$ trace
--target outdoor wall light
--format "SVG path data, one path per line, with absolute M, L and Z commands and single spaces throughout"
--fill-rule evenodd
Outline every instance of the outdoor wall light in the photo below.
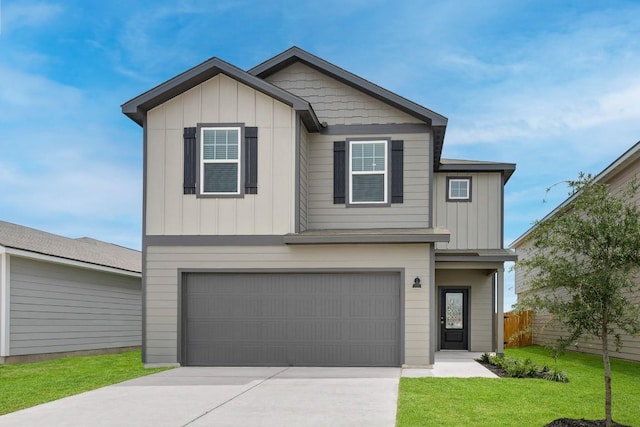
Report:
M 417 277 L 414 279 L 413 288 L 421 288 L 420 278 L 418 277 Z

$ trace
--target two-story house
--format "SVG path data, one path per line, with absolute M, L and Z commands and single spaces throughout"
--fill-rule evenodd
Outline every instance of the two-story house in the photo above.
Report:
M 504 261 L 515 259 L 513 253 L 503 248 L 503 187 L 515 169 L 513 164 L 440 159 L 448 119 L 304 51 L 294 47 L 245 72 L 215 57 L 126 102 L 121 111 L 144 128 L 143 281 L 144 298 L 143 359 L 147 365 L 173 364 L 211 366 L 237 365 L 360 366 L 424 366 L 433 364 L 435 350 L 448 349 L 479 351 L 503 350 L 501 322 Z

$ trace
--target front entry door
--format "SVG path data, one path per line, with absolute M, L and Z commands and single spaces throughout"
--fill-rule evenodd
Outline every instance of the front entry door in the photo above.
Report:
M 468 311 L 468 289 L 440 288 L 440 349 L 447 350 L 468 350 L 468 332 L 469 326 Z

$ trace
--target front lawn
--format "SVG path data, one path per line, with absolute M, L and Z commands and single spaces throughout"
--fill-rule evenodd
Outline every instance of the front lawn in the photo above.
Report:
M 466 379 L 452 378 L 401 378 L 398 405 L 397 426 L 542 426 L 558 418 L 604 419 L 604 390 L 602 361 L 600 357 L 575 353 L 567 353 L 558 360 L 557 368 L 567 373 L 569 383 L 560 383 L 539 379 L 526 379 L 504 378 L 497 379 L 475 378 Z M 640 364 L 612 359 L 613 417 L 616 422 L 633 426 L 640 426 Z M 529 358 L 539 365 L 557 366 L 546 349 L 536 346 L 517 349 L 507 349 L 506 355 L 522 359 Z
M 140 351 L 134 351 L 116 354 L 81 357 L 70 357 L 28 364 L 0 365 L 0 415 L 12 412 L 64 397 L 142 376 L 158 372 L 165 369 L 145 369 L 141 361 Z

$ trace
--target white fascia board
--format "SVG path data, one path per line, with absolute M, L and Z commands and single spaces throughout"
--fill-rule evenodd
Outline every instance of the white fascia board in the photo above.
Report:
M 9 287 L 10 285 L 10 257 L 6 252 L 6 248 L 0 245 L 0 357 L 10 356 L 10 315 L 10 291 Z
M 97 271 L 105 272 L 132 277 L 141 278 L 141 273 L 118 269 L 113 267 L 103 266 L 86 262 L 58 257 L 14 248 L 5 248 L 6 253 L 8 254 L 41 261 L 48 262 L 70 266 L 82 268 Z

